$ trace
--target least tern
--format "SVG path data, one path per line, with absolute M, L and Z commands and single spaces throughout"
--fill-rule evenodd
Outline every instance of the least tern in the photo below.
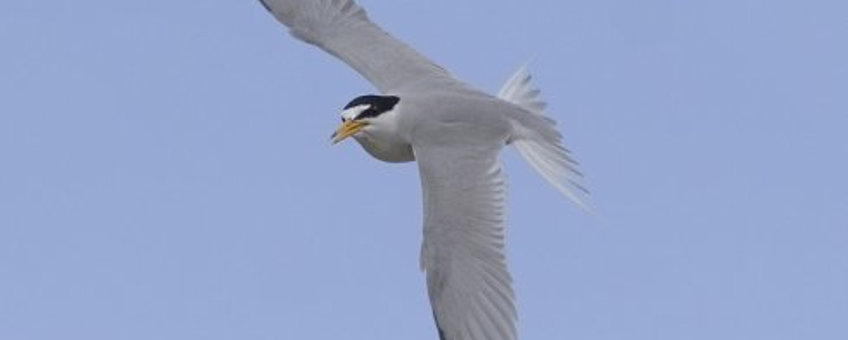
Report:
M 294 37 L 320 48 L 345 62 L 373 84 L 381 94 L 360 96 L 348 103 L 341 112 L 342 122 L 332 137 L 333 144 L 352 137 L 373 157 L 386 162 L 417 162 L 423 191 L 424 218 L 420 265 L 426 276 L 429 297 L 440 340 L 511 340 L 517 338 L 515 300 L 504 252 L 504 226 L 505 184 L 498 158 L 500 150 L 506 145 L 513 145 L 525 160 L 552 185 L 581 207 L 586 190 L 578 183 L 581 177 L 552 120 L 543 114 L 545 106 L 525 67 L 518 70 L 503 86 L 496 97 L 471 87 L 374 24 L 363 9 L 352 0 L 260 0 L 263 6 L 288 28 Z

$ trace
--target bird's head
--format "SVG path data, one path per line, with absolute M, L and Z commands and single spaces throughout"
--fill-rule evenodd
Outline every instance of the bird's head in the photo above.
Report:
M 400 100 L 398 96 L 368 95 L 364 95 L 354 99 L 345 106 L 341 114 L 341 124 L 331 137 L 332 143 L 335 144 L 362 131 L 367 131 L 372 128 L 388 115 L 385 114 L 392 111 Z

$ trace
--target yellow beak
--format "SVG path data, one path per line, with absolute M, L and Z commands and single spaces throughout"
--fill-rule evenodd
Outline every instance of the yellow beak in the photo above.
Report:
M 331 143 L 336 144 L 358 132 L 364 127 L 368 125 L 368 123 L 360 121 L 352 120 L 345 120 L 337 129 L 331 136 Z

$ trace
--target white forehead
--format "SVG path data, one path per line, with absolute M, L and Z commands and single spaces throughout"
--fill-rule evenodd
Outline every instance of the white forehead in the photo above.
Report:
M 354 119 L 361 113 L 371 107 L 371 105 L 369 104 L 361 104 L 363 105 L 359 105 L 351 107 L 342 111 L 341 115 L 343 119 L 349 120 L 353 120 Z

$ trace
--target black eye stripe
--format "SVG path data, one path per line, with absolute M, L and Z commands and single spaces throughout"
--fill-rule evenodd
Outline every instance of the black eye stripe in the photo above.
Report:
M 367 107 L 354 118 L 355 119 L 374 118 L 385 112 L 392 110 L 401 98 L 394 96 L 365 95 L 356 98 L 345 106 L 345 110 L 359 106 Z
M 373 108 L 369 108 L 361 112 L 355 119 L 372 118 L 377 116 L 382 112 L 379 112 Z

